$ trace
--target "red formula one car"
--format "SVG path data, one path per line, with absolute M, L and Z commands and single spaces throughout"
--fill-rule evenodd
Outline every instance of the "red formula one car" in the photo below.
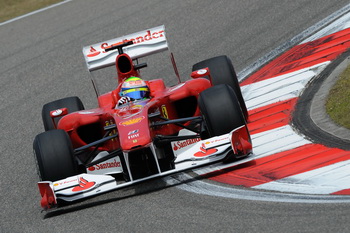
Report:
M 148 30 L 85 47 L 83 51 L 89 72 L 110 66 L 116 66 L 118 84 L 105 94 L 100 94 L 96 82 L 96 78 L 92 78 L 98 98 L 98 108 L 86 110 L 78 97 L 69 97 L 51 102 L 43 106 L 42 115 L 45 131 L 35 137 L 33 145 L 38 167 L 38 172 L 42 181 L 38 183 L 41 196 L 41 206 L 45 209 L 57 206 L 60 200 L 73 201 L 131 185 L 149 179 L 163 176 L 219 161 L 245 157 L 252 152 L 252 145 L 246 123 L 248 115 L 234 69 L 229 57 L 221 56 L 202 61 L 194 65 L 190 80 L 167 87 L 163 79 L 141 80 L 140 69 L 146 67 L 145 63 L 138 64 L 138 58 L 167 50 L 168 46 L 163 25 Z M 178 73 L 172 54 L 170 53 L 175 73 Z

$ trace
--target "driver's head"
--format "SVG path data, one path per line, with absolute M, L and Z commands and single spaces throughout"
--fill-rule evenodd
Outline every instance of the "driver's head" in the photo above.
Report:
M 149 89 L 145 81 L 144 82 L 141 78 L 135 77 L 131 77 L 127 79 L 126 79 L 122 85 L 120 95 L 123 96 L 127 96 L 129 97 L 137 100 L 147 98 L 149 97 L 149 93 L 150 93 Z

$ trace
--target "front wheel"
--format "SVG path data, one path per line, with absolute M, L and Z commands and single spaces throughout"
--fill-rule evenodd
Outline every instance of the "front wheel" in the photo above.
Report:
M 232 88 L 239 102 L 244 116 L 247 122 L 248 118 L 248 113 L 247 108 L 242 95 L 238 79 L 234 68 L 231 60 L 227 56 L 223 55 L 204 60 L 193 65 L 192 70 L 193 71 L 201 69 L 208 67 L 212 78 L 212 82 L 214 86 L 222 84 L 226 84 Z
M 74 159 L 74 154 L 72 145 L 69 137 L 67 133 L 63 130 L 51 130 L 40 134 L 36 136 L 33 145 L 34 152 L 38 167 L 38 171 L 41 181 L 55 181 L 60 180 L 66 178 L 70 176 L 77 175 L 77 167 L 76 163 Z
M 205 122 L 205 128 L 206 128 L 208 137 L 220 136 L 221 135 L 226 134 L 237 128 L 246 124 L 244 116 L 242 112 L 240 104 L 234 92 L 230 86 L 223 84 L 214 86 L 201 92 L 199 98 L 199 107 Z

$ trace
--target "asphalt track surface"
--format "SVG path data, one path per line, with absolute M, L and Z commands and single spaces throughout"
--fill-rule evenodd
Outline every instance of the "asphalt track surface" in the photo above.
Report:
M 348 4 L 346 0 L 290 1 L 260 1 L 256 0 L 240 1 L 141 1 L 113 1 L 73 0 L 62 5 L 1 26 L 0 31 L 1 52 L 0 56 L 1 142 L 0 199 L 1 205 L 0 232 L 167 232 L 349 232 L 349 204 L 325 204 L 285 203 L 235 199 L 193 193 L 178 189 L 182 184 L 171 185 L 162 180 L 154 180 L 123 190 L 109 193 L 42 214 L 39 202 L 40 198 L 36 185 L 37 179 L 32 149 L 32 142 L 35 135 L 43 131 L 41 120 L 41 108 L 44 103 L 63 97 L 77 95 L 82 99 L 87 109 L 96 107 L 96 101 L 88 76 L 81 50 L 83 46 L 164 24 L 171 49 L 174 52 L 181 75 L 185 78 L 190 72 L 192 64 L 213 56 L 225 54 L 232 58 L 238 72 L 243 71 L 260 58 L 329 15 Z M 167 68 L 152 69 L 149 62 L 147 74 L 157 78 L 166 76 Z M 189 178 L 185 185 L 190 185 L 194 181 Z

